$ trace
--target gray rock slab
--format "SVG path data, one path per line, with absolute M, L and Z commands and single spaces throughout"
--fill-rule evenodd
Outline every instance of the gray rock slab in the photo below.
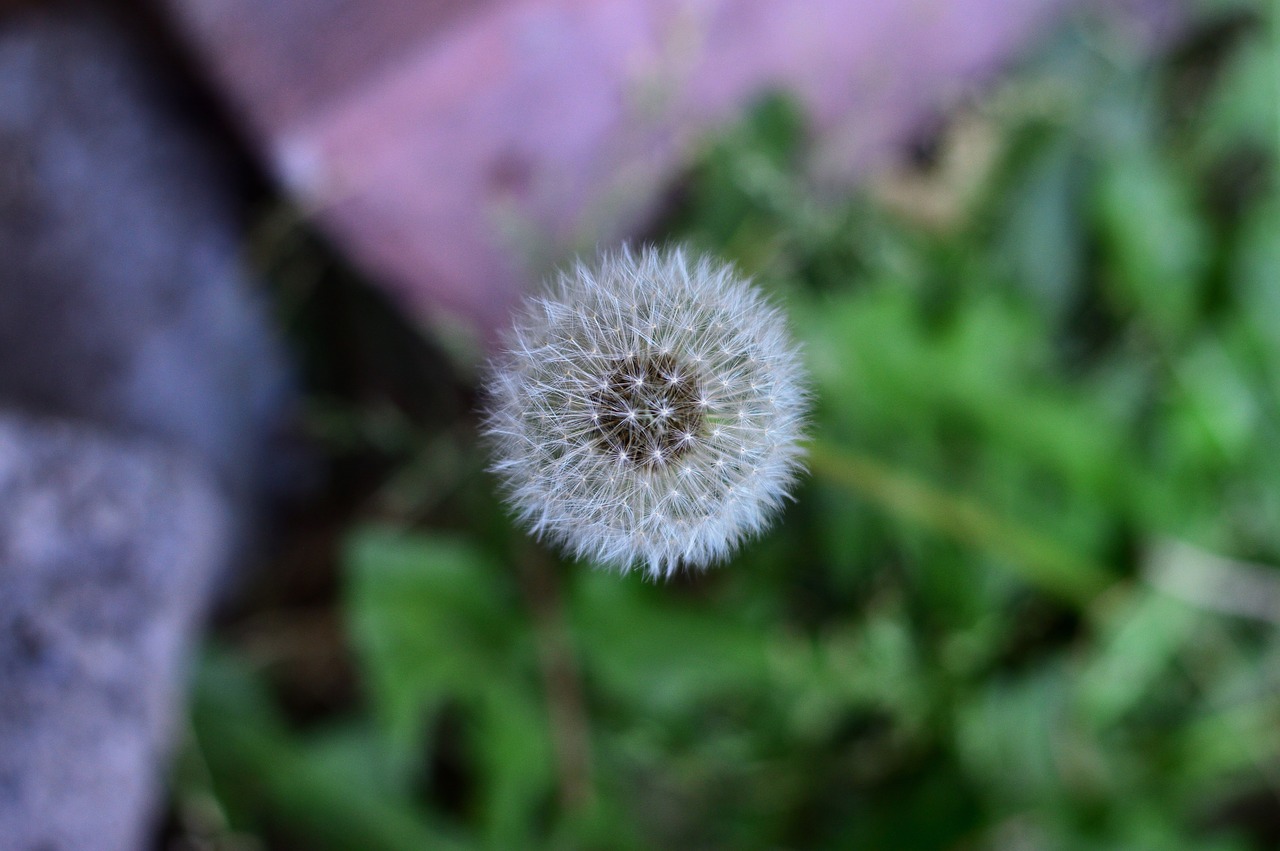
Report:
M 213 589 L 244 537 L 253 508 L 282 454 L 277 436 L 288 412 L 289 375 L 243 262 L 244 234 L 237 208 L 234 172 L 193 113 L 199 106 L 139 38 L 95 12 L 42 3 L 0 13 L 0 851 L 136 851 L 147 846 L 185 681 L 184 666 Z
M 136 851 L 143 848 L 162 780 L 176 710 L 181 702 L 184 662 L 205 610 L 211 578 L 224 559 L 234 524 L 225 496 L 204 465 L 188 454 L 148 442 L 108 437 L 73 423 L 0 413 L 0 851 Z
M 138 38 L 99 15 L 48 7 L 0 16 L 0 333 L 0 400 L 34 411 L 81 419 L 121 432 L 152 437 L 191 449 L 208 460 L 229 487 L 249 488 L 274 457 L 264 437 L 277 427 L 288 374 L 244 265 L 245 236 L 239 214 L 234 169 L 191 114 L 200 106 Z

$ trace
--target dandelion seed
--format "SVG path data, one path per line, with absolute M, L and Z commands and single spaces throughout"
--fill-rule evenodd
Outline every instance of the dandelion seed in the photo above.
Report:
M 762 530 L 781 505 L 798 474 L 807 397 L 801 363 L 779 312 L 729 267 L 676 250 L 611 254 L 594 267 L 580 264 L 558 277 L 549 295 L 529 300 L 489 370 L 485 432 L 496 458 L 491 469 L 500 476 L 515 514 L 537 535 L 558 543 L 574 555 L 627 569 L 639 566 L 656 578 L 724 559 L 747 537 Z

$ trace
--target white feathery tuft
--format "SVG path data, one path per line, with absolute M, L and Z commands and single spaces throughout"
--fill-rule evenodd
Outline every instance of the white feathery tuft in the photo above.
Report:
M 703 258 L 693 259 L 683 250 L 622 250 L 591 266 L 580 263 L 558 276 L 547 295 L 527 299 L 487 377 L 488 407 L 484 430 L 496 459 L 491 469 L 501 478 L 514 511 L 533 533 L 562 545 L 575 556 L 627 569 L 640 566 L 655 578 L 723 560 L 746 538 L 762 530 L 779 508 L 801 469 L 801 448 L 808 398 L 802 364 L 780 312 L 729 266 Z

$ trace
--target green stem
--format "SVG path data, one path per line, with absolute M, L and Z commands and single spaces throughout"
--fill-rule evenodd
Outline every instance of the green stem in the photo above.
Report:
M 816 443 L 811 446 L 810 461 L 815 476 L 849 487 L 865 500 L 889 514 L 905 519 L 965 544 L 997 555 L 1025 581 L 1047 592 L 1077 605 L 1084 605 L 1113 583 L 1113 578 L 1107 570 L 1090 559 L 1080 556 L 1039 532 L 1003 518 L 975 502 L 947 493 L 924 481 L 894 470 L 868 457 Z

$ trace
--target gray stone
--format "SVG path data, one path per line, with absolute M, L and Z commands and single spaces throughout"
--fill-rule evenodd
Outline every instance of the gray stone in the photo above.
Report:
M 243 237 L 231 173 L 192 117 L 170 68 L 147 63 L 145 48 L 95 13 L 67 12 L 42 4 L 0 18 L 0 851 L 134 851 L 146 847 L 184 687 L 184 666 L 214 587 L 240 543 L 280 448 L 274 440 L 286 412 L 287 371 L 242 264 Z
M 0 851 L 135 851 L 144 847 L 181 691 L 183 663 L 205 609 L 211 578 L 224 559 L 233 522 L 228 503 L 205 466 L 191 455 L 146 442 L 108 437 L 65 421 L 33 419 L 0 413 Z
M 143 47 L 97 16 L 40 10 L 0 19 L 0 324 L 0 399 L 29 410 L 86 420 L 120 432 L 150 436 L 191 449 L 209 461 L 229 487 L 247 488 L 273 456 L 263 437 L 277 427 L 287 374 L 243 267 L 244 234 L 238 218 L 233 176 L 221 154 L 189 119 L 191 106 L 170 69 L 148 65 Z

